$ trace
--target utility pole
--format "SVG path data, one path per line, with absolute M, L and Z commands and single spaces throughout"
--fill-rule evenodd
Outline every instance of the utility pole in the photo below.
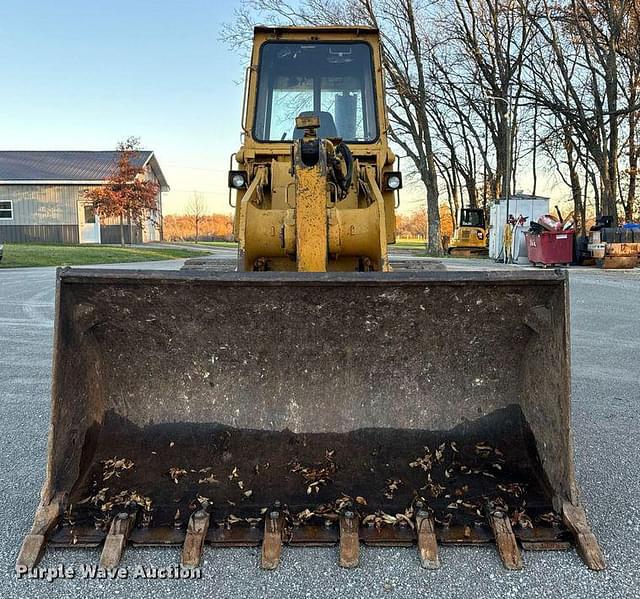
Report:
M 504 102 L 507 108 L 506 121 L 506 161 L 502 184 L 502 195 L 506 204 L 506 220 L 503 224 L 505 231 L 503 239 L 504 262 L 508 263 L 508 258 L 506 250 L 506 231 L 509 226 L 511 187 L 513 139 L 513 129 L 512 125 L 513 117 L 513 96 L 510 83 L 507 87 L 507 98 L 495 96 L 484 96 L 488 99 Z

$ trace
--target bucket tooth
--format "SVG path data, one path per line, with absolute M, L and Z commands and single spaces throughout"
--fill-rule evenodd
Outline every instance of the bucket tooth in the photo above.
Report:
M 203 509 L 199 509 L 191 515 L 188 525 L 181 558 L 181 566 L 195 568 L 200 566 L 205 540 L 208 531 L 210 519 L 209 513 Z
M 62 512 L 62 497 L 56 496 L 49 504 L 40 506 L 37 511 L 35 517 L 34 522 L 30 531 L 26 536 L 22 544 L 16 563 L 17 566 L 22 566 L 32 570 L 39 562 L 44 552 L 47 536 L 56 525 Z
M 119 512 L 112 520 L 109 532 L 106 538 L 100 560 L 100 566 L 105 569 L 109 569 L 117 567 L 122 557 L 123 552 L 136 519 L 136 513 Z
M 436 536 L 435 533 L 435 525 L 433 515 L 426 510 L 422 505 L 416 504 L 416 512 L 415 521 L 418 545 L 418 550 L 421 562 L 423 568 L 430 569 L 436 569 L 440 567 Z
M 265 516 L 265 524 L 261 555 L 261 568 L 267 570 L 273 570 L 278 567 L 280 559 L 282 547 L 282 540 L 283 518 L 278 505 Z
M 565 501 L 562 507 L 562 514 L 564 523 L 571 531 L 575 538 L 578 551 L 588 568 L 598 571 L 606 569 L 606 563 L 600 547 L 587 521 L 585 511 L 581 506 L 577 506 Z
M 488 516 L 489 522 L 492 529 L 499 554 L 505 568 L 511 570 L 519 570 L 523 568 L 522 556 L 507 513 L 500 509 L 489 509 Z
M 359 518 L 353 509 L 347 509 L 342 512 L 339 519 L 340 531 L 340 558 L 339 562 L 341 567 L 348 568 L 354 568 L 358 566 L 360 549 L 359 542 Z

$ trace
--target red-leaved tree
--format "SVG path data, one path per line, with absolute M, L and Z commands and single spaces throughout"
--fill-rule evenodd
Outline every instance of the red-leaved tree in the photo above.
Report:
M 135 164 L 135 160 L 140 150 L 139 139 L 132 137 L 120 142 L 117 147 L 117 158 L 112 174 L 104 185 L 84 191 L 84 197 L 92 202 L 95 213 L 104 218 L 119 217 L 121 246 L 125 246 L 124 233 L 124 220 L 126 216 L 131 221 L 140 223 L 153 211 L 158 210 L 157 198 L 160 187 L 157 183 L 145 179 L 144 166 Z

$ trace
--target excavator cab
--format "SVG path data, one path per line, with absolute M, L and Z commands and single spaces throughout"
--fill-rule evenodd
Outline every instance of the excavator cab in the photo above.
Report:
M 486 254 L 488 251 L 488 237 L 484 210 L 480 208 L 461 208 L 459 221 L 449 245 L 448 250 L 449 255 L 472 254 Z
M 387 245 L 393 242 L 396 194 L 402 182 L 386 137 L 388 131 L 378 31 L 365 28 L 256 28 L 252 64 L 248 71 L 243 142 L 228 177 L 235 203 L 240 272 L 153 271 L 60 269 L 57 276 L 51 417 L 46 479 L 34 522 L 18 556 L 19 568 L 33 568 L 47 545 L 101 547 L 101 565 L 114 568 L 128 545 L 181 545 L 183 567 L 199 566 L 205 543 L 218 547 L 259 546 L 262 568 L 276 568 L 283 544 L 339 546 L 339 564 L 356 567 L 361 542 L 374 546 L 416 546 L 423 567 L 438 567 L 438 544 L 495 544 L 506 568 L 522 568 L 521 550 L 563 549 L 575 543 L 592 569 L 605 566 L 580 504 L 573 464 L 570 410 L 570 360 L 567 275 L 562 272 L 389 271 Z

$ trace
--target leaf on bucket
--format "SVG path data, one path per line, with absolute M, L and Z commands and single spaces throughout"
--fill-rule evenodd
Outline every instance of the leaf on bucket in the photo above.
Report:
M 187 474 L 187 470 L 182 468 L 173 467 L 169 469 L 169 475 L 173 481 L 177 484 L 178 484 L 180 478 L 186 475 Z
M 121 472 L 131 469 L 134 465 L 133 461 L 125 458 L 121 458 L 113 457 L 115 458 L 102 461 L 103 467 L 103 480 L 107 480 L 113 476 L 119 477 Z
M 393 499 L 395 492 L 402 484 L 402 480 L 398 478 L 391 478 L 386 480 L 386 484 L 385 493 L 384 492 L 385 497 L 389 499 Z
M 200 484 L 212 484 L 219 483 L 219 480 L 216 479 L 214 474 L 213 473 L 208 476 L 199 479 L 198 482 Z

